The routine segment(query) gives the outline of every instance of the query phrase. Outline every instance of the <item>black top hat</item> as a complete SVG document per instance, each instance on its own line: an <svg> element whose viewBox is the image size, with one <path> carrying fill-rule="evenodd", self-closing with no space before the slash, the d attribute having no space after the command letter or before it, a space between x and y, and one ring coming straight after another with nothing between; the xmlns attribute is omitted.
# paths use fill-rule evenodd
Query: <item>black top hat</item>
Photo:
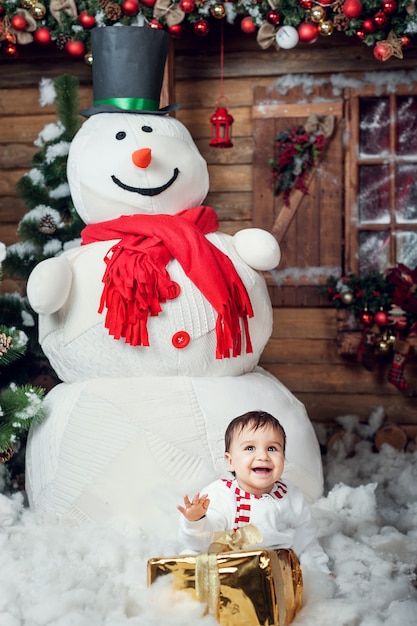
<svg viewBox="0 0 417 626"><path fill-rule="evenodd" d="M91 33L92 54L93 58L92 71L94 102L93 106L81 112L86 118L95 114L112 112L164 114L177 109L178 105L171 105L160 109L159 105L165 66L168 50L169 34L165 31L143 26L113 26L94 28Z"/></svg>

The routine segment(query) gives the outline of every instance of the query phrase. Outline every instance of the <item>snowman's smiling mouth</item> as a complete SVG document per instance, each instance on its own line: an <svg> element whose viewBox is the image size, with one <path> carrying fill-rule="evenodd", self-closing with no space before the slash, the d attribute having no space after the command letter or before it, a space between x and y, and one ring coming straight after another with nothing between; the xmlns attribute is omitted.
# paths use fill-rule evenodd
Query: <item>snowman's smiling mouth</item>
<svg viewBox="0 0 417 626"><path fill-rule="evenodd" d="M134 187L128 185L119 180L116 176L112 175L111 177L114 183L123 189L132 192L137 193L141 195L148 196L153 196L158 195L170 187L174 183L177 178L179 174L179 169L175 167L172 177L163 185L159 187L150 188L146 188Z"/></svg>

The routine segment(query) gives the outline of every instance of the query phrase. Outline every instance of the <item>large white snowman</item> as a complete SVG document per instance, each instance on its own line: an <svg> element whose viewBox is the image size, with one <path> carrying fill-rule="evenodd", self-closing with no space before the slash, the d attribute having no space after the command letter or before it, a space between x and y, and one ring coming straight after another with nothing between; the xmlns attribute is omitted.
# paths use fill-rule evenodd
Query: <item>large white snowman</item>
<svg viewBox="0 0 417 626"><path fill-rule="evenodd" d="M120 516L132 520L147 532L155 529L160 517L176 520L176 505L185 493L194 492L224 472L223 432L231 419L250 410L263 409L275 415L284 425L288 439L285 475L300 487L310 501L322 493L322 470L319 446L303 405L277 380L258 366L259 358L272 330L272 310L262 272L278 266L280 250L272 235L259 229L242 230L233 237L219 232L216 216L212 208L201 206L209 189L207 166L186 128L158 106L167 48L167 33L144 27L106 27L92 32L94 106L83 114L88 117L71 144L67 175L75 207L87 225L83 233L83 245L38 265L28 280L28 296L39 317L40 344L62 382L46 396L47 418L31 430L27 446L26 477L29 500L33 509L68 516L79 521L103 521Z"/></svg>

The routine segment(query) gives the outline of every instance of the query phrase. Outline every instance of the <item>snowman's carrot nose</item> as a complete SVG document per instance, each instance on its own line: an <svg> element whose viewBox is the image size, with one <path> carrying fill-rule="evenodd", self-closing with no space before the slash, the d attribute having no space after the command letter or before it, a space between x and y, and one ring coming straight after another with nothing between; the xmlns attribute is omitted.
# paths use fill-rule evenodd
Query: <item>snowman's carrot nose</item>
<svg viewBox="0 0 417 626"><path fill-rule="evenodd" d="M132 160L135 165L140 168L147 168L151 161L151 149L147 148L143 148L135 151L132 155Z"/></svg>

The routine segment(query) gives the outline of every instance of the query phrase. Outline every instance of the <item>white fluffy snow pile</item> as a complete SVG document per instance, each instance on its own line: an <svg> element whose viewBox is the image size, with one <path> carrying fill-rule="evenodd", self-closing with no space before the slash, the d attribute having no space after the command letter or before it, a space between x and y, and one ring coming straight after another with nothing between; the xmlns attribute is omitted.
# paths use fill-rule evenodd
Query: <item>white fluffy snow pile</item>
<svg viewBox="0 0 417 626"><path fill-rule="evenodd" d="M201 605L190 601L185 593L172 593L167 581L161 580L149 590L146 584L146 562L150 556L169 556L177 553L167 521L158 520L154 536L143 536L131 522L116 519L111 525L78 527L52 518L39 518L24 506L22 494L8 496L0 494L0 626L209 626L215 626L213 619L204 615ZM330 557L335 580L326 577L305 575L305 605L293 624L299 626L401 626L417 624L417 592L415 575L417 563L417 453L400 452L385 446L379 454L373 452L370 443L362 442L348 459L342 449L325 459L326 494L313 507L320 525L322 543Z"/></svg>

